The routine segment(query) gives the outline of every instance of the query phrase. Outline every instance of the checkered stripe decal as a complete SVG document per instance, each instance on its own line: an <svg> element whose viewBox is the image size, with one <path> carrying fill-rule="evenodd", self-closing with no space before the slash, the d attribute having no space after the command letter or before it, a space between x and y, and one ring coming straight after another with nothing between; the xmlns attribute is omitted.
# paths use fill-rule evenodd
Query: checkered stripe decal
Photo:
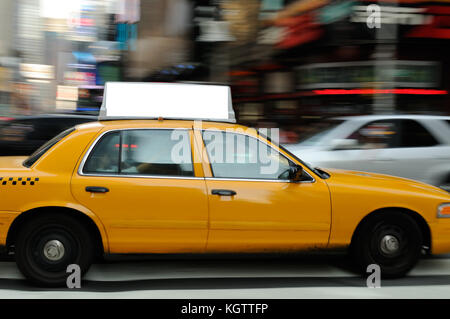
<svg viewBox="0 0 450 319"><path fill-rule="evenodd" d="M29 185L31 186L36 184L39 180L39 178L37 177L32 177L34 178L28 177L0 177L0 186L7 185Z"/></svg>

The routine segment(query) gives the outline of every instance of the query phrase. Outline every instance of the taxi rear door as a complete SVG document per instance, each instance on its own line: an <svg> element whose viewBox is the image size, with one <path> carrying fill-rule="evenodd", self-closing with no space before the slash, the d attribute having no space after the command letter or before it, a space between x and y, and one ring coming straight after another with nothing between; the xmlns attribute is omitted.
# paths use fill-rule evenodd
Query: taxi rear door
<svg viewBox="0 0 450 319"><path fill-rule="evenodd" d="M148 253L201 252L205 250L208 221L208 213L206 188L201 169L193 160L197 154L191 150L193 138L192 129L173 129L168 127L159 129L123 129L104 132L98 137L86 154L73 175L71 188L74 196L78 201L98 216L105 226L112 253Z"/></svg>

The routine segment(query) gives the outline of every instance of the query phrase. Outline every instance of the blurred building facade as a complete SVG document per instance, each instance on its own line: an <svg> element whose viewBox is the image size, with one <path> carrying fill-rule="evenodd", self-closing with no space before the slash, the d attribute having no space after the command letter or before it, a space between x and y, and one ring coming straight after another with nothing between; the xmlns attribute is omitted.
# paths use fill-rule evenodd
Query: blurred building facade
<svg viewBox="0 0 450 319"><path fill-rule="evenodd" d="M240 10L258 10L257 19L247 19L248 23L256 26L246 28L249 37L228 44L229 78L233 88L235 104L241 121L251 124L268 121L284 126L295 126L309 119L341 115L380 113L405 113L450 114L449 43L450 1L387 0L383 1L355 1L301 0L295 1L261 0L257 9L243 5ZM381 11L369 11L375 3ZM228 19L233 24L239 22Z"/></svg>
<svg viewBox="0 0 450 319"><path fill-rule="evenodd" d="M100 106L104 81L198 81L231 84L238 120L250 125L265 124L271 126L296 126L310 119L353 114L411 112L433 114L449 114L449 49L450 1L392 0L369 1L365 0L132 0L2 0L0 6L0 94L1 116L53 111L96 112ZM372 8L373 3L379 6L380 12Z"/></svg>

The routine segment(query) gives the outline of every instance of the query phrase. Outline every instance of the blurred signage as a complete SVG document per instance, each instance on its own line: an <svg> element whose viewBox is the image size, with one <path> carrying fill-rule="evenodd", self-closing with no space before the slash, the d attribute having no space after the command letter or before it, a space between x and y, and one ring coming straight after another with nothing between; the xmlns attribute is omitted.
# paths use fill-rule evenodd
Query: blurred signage
<svg viewBox="0 0 450 319"><path fill-rule="evenodd" d="M57 88L56 100L71 101L77 101L78 99L78 87L74 86L68 86L58 85Z"/></svg>
<svg viewBox="0 0 450 319"><path fill-rule="evenodd" d="M316 40L322 36L324 32L320 27L320 24L317 22L315 14L311 13L307 13L300 16L286 19L276 24L285 28L285 32L282 33L282 37L275 47L282 49L286 49L290 48L306 43Z"/></svg>
<svg viewBox="0 0 450 319"><path fill-rule="evenodd" d="M115 10L112 11L116 13L116 21L120 23L128 23L132 24L136 23L140 21L140 0L117 0Z"/></svg>
<svg viewBox="0 0 450 319"><path fill-rule="evenodd" d="M283 7L283 0L262 0L261 3L261 10L268 11L277 11L282 9Z"/></svg>
<svg viewBox="0 0 450 319"><path fill-rule="evenodd" d="M66 19L74 12L79 11L80 7L80 1L72 1L50 0L40 0L40 16L44 18L55 19Z"/></svg>
<svg viewBox="0 0 450 319"><path fill-rule="evenodd" d="M20 64L20 71L22 75L26 78L42 80L49 80L54 79L54 67L50 65L34 64L27 64L24 63Z"/></svg>
<svg viewBox="0 0 450 319"><path fill-rule="evenodd" d="M118 48L121 50L130 50L135 51L136 49L137 33L137 24L119 23L117 25L117 35L116 40L118 43Z"/></svg>
<svg viewBox="0 0 450 319"><path fill-rule="evenodd" d="M362 88L367 87L377 81L399 87L410 87L414 88L427 87L435 87L439 85L440 69L439 63L428 61L400 61L386 61L380 62L370 61L314 64L298 67L296 75L298 89L316 89L339 88ZM381 75L375 74L375 66L382 69Z"/></svg>
<svg viewBox="0 0 450 319"><path fill-rule="evenodd" d="M225 42L234 41L235 39L230 33L230 23L227 21L218 20L221 14L220 9L216 6L197 6L194 11L195 12L195 16L194 20L198 25L200 29L199 35L196 39L196 41L201 42Z"/></svg>
<svg viewBox="0 0 450 319"><path fill-rule="evenodd" d="M111 61L119 61L120 59L119 43L115 41L100 41L90 44L89 49L92 53L94 57L95 62L100 63L98 62Z"/></svg>
<svg viewBox="0 0 450 319"><path fill-rule="evenodd" d="M284 10L279 12L274 20L275 23L279 22L280 19L283 19L296 16L300 14L308 12L317 9L326 5L330 3L330 0L300 0L293 3L287 6Z"/></svg>
<svg viewBox="0 0 450 319"><path fill-rule="evenodd" d="M194 22L208 21L215 20L220 16L220 11L218 7L216 6L196 6L194 10L195 15L194 20Z"/></svg>
<svg viewBox="0 0 450 319"><path fill-rule="evenodd" d="M96 83L96 73L94 72L88 72L70 71L66 71L64 74L64 82L71 85L95 85Z"/></svg>
<svg viewBox="0 0 450 319"><path fill-rule="evenodd" d="M9 69L8 68L0 67L0 91L9 91L10 89L10 85L9 83L10 79L10 75L11 73Z"/></svg>
<svg viewBox="0 0 450 319"><path fill-rule="evenodd" d="M286 35L286 31L284 27L274 26L262 30L259 35L258 38L258 44L269 45L274 45L280 42Z"/></svg>
<svg viewBox="0 0 450 319"><path fill-rule="evenodd" d="M222 21L227 21L229 24L229 32L235 39L234 41L245 43L248 41L253 41L258 32L259 26L259 16L261 4L259 0L248 0L244 1L236 0L230 0L220 2L221 14Z"/></svg>
<svg viewBox="0 0 450 319"><path fill-rule="evenodd" d="M229 23L226 21L202 21L199 23L201 30L200 36L196 40L200 42L226 42L233 41L236 39L229 33Z"/></svg>
<svg viewBox="0 0 450 319"><path fill-rule="evenodd" d="M77 105L76 101L78 100L78 87L74 86L68 86L58 85L57 87L56 100L56 109L65 110L76 110Z"/></svg>
<svg viewBox="0 0 450 319"><path fill-rule="evenodd" d="M73 8L69 13L67 18L68 32L68 38L75 41L92 42L97 40L97 32L99 27L96 20L98 19L99 12L101 12L102 4L98 1L79 0L73 2L77 4Z"/></svg>
<svg viewBox="0 0 450 319"><path fill-rule="evenodd" d="M342 1L344 2L339 2L335 4L331 4L324 7L319 11L318 19L321 23L326 24L332 23L343 19L347 17L352 14L354 5L357 2L353 1Z"/></svg>
<svg viewBox="0 0 450 319"><path fill-rule="evenodd" d="M426 8L426 13L432 15L428 24L415 27L405 36L409 37L423 38L446 39L450 39L450 8L442 6L431 6Z"/></svg>
<svg viewBox="0 0 450 319"><path fill-rule="evenodd" d="M427 9L423 8L397 7L390 6L378 6L381 10L381 24L417 25L422 25L427 24L431 22L432 16L425 14ZM370 11L367 10L367 6L354 6L352 16L350 21L357 23L366 23L370 15Z"/></svg>

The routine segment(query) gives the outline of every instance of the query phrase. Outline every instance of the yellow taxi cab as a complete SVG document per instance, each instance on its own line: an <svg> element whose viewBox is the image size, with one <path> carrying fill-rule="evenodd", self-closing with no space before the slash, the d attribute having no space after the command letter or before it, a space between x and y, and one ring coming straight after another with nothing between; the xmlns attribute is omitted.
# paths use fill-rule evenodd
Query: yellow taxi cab
<svg viewBox="0 0 450 319"><path fill-rule="evenodd" d="M19 269L30 280L38 285L58 286L66 284L68 264L78 264L84 274L95 258L107 254L290 252L297 251L348 249L363 272L369 264L379 264L383 277L403 276L416 264L424 248L435 254L450 252L450 193L420 182L383 175L350 171L312 168L256 130L233 123L228 99L218 116L207 114L202 122L192 109L205 113L198 100L206 103L215 97L227 99L228 89L213 91L214 86L156 84L139 86L130 84L130 91L155 88L157 93L169 100L152 115L165 115L155 119L118 119L113 106L127 102L123 94L116 94L120 87L110 84L106 87L112 94L105 94L106 105L105 116L97 122L79 125L56 136L29 157L5 157L0 159L0 245L4 251L13 252ZM188 105L195 119L175 119L169 106L175 102ZM187 88L196 97L192 103L181 93L168 98L169 92L178 91ZM127 110L138 104L148 106L136 97L126 104Z"/></svg>

